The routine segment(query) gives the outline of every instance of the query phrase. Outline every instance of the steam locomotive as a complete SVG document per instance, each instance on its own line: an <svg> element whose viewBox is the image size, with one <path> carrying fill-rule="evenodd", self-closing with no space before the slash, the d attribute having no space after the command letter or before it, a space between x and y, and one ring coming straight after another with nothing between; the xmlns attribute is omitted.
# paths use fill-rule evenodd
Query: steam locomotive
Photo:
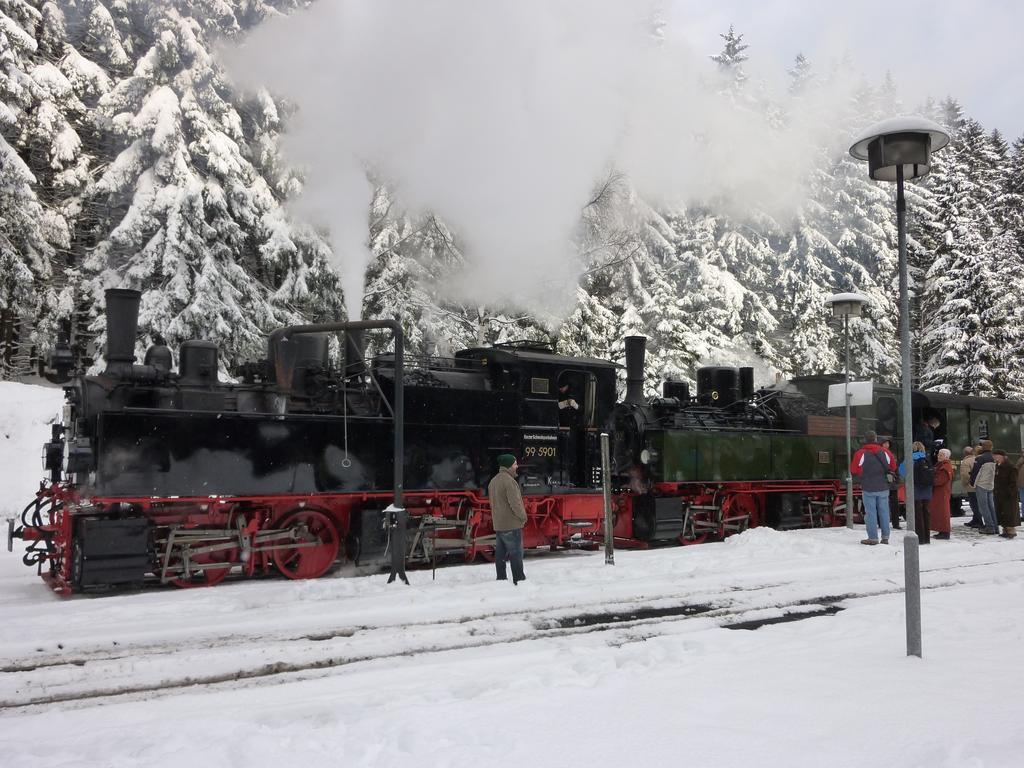
<svg viewBox="0 0 1024 768"><path fill-rule="evenodd" d="M562 356L542 344L522 343L461 350L451 359L406 357L400 326L394 321L291 326L270 335L266 359L240 366L233 382L221 382L217 345L199 339L181 343L175 372L171 350L157 339L138 366L135 356L140 292L115 288L106 293L107 333L106 370L87 376L73 354L60 345L51 360L51 376L67 382L64 413L43 453L48 478L18 520L9 520L8 549L18 537L29 543L23 559L59 594L116 586L155 583L187 587L217 584L229 575L316 578L341 564L354 570L378 570L390 555L404 563L427 563L442 558L493 558L494 537L486 488L502 452L520 456L520 476L528 518L525 547L593 547L603 539L604 508L600 432L610 432L611 529L618 546L643 547L665 542L695 543L766 524L781 528L845 523L846 424L826 409L821 394L834 377L813 377L755 391L752 368L700 368L694 396L685 382L665 382L660 398L643 397L644 338L626 338L626 397L616 403L618 364L603 360ZM859 428L898 434L894 390L881 387L873 406L856 408ZM955 404L932 405L920 395L914 411L951 420ZM366 334L388 334L392 350L366 358ZM332 364L331 341L339 333L345 350ZM1024 404L1005 423L1024 419Z"/></svg>

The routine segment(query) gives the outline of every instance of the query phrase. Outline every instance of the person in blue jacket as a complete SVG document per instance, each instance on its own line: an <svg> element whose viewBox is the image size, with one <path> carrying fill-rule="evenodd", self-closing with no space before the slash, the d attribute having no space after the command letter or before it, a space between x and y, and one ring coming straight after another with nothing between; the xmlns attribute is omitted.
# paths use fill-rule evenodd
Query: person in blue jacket
<svg viewBox="0 0 1024 768"><path fill-rule="evenodd" d="M930 522L929 503L932 497L932 491L935 471L924 445L921 441L915 441L912 447L912 456L914 499L915 527L921 544L930 544ZM899 464L899 472L902 477L906 476L905 460Z"/></svg>

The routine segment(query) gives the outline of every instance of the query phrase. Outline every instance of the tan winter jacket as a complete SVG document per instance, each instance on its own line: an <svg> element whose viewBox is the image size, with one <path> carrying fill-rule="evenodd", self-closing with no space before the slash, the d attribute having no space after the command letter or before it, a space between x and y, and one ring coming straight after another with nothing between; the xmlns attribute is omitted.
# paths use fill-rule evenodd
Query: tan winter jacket
<svg viewBox="0 0 1024 768"><path fill-rule="evenodd" d="M489 483L488 494L491 503L493 527L495 531L509 531L523 528L527 521L527 515L525 510L519 485L509 469L502 467Z"/></svg>
<svg viewBox="0 0 1024 768"><path fill-rule="evenodd" d="M966 457L961 461L959 471L961 484L966 492L970 493L975 491L975 487L970 482L970 475L977 457L974 454Z"/></svg>

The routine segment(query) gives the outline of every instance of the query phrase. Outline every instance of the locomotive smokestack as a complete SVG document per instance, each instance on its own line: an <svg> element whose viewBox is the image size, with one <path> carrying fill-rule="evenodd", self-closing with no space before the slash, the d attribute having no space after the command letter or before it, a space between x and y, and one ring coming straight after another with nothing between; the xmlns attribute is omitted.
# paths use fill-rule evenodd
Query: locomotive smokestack
<svg viewBox="0 0 1024 768"><path fill-rule="evenodd" d="M643 391L645 352L646 337L640 336L630 336L625 338L625 348L627 379L627 386L625 402L629 403L640 404L644 403Z"/></svg>
<svg viewBox="0 0 1024 768"><path fill-rule="evenodd" d="M141 299L141 291L127 289L107 289L105 293L107 328L106 358L107 364L105 374L118 376L131 371L135 361L135 343L137 334L139 306Z"/></svg>

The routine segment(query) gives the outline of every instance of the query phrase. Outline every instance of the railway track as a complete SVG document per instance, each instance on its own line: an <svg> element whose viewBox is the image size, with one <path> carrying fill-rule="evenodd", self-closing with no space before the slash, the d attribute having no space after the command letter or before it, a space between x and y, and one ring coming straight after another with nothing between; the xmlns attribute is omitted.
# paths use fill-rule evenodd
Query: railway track
<svg viewBox="0 0 1024 768"><path fill-rule="evenodd" d="M503 611L481 616L459 616L439 621L340 627L315 633L219 637L189 644L136 646L27 661L13 660L0 668L0 715L54 707L87 706L98 701L149 699L187 689L283 683L351 665L513 643L549 640L556 641L597 632L608 645L621 645L660 636L702 631L710 628L755 629L764 625L837 613L853 600L902 593L902 586L882 577L870 581L855 593L837 593L819 582L818 589L787 600L771 599L772 590L794 587L788 583L763 585L714 595L700 592L610 604L604 601L538 611ZM924 570L929 577L925 590L963 584L963 579L951 578L958 571L978 573L990 565L1006 566L1005 560Z"/></svg>

